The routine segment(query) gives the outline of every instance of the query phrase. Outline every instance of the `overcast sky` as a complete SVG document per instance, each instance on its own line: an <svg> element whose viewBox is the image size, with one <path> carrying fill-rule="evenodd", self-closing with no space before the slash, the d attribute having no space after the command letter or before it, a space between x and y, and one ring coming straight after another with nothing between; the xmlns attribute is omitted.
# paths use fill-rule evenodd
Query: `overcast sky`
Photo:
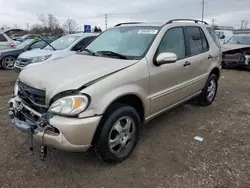
<svg viewBox="0 0 250 188"><path fill-rule="evenodd" d="M108 27L111 27L117 23L131 21L161 21L165 22L170 19L177 18L192 18L201 19L201 0L95 0L91 1L83 0L0 0L0 26L4 24L8 25L12 27L15 24L22 28L26 28L28 22L30 26L39 22L36 15L43 13L50 13L57 17L62 25L67 18L74 19L82 29L84 24L97 25L104 29L105 27L104 13L108 15ZM240 27L241 23L241 20L245 20L249 21L249 28L250 26L250 0L206 0L205 9L205 20L209 22L214 18L216 23L220 25L226 25Z"/></svg>

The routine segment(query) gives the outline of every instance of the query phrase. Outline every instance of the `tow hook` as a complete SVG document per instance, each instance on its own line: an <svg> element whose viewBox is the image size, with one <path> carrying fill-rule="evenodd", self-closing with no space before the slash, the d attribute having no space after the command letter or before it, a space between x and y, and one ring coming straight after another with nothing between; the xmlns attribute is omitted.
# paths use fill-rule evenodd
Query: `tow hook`
<svg viewBox="0 0 250 188"><path fill-rule="evenodd" d="M45 135L47 131L52 130L53 130L53 127L49 126L51 125L46 125L44 129L43 135L42 136L42 140L39 154L41 161L45 161L45 160L47 156L47 148L48 147L44 146L44 135Z"/></svg>
<svg viewBox="0 0 250 188"><path fill-rule="evenodd" d="M47 131L55 129L49 124L49 120L53 117L53 114L51 113L43 113L41 117L39 122L37 123L38 127L43 127L44 129L42 137L41 145L40 149L39 154L41 161L45 161L45 160L47 156L47 148L44 144L44 135L45 135ZM30 150L33 151L33 143L32 144L31 142L31 146ZM33 138L32 140L31 138L32 142L33 142Z"/></svg>

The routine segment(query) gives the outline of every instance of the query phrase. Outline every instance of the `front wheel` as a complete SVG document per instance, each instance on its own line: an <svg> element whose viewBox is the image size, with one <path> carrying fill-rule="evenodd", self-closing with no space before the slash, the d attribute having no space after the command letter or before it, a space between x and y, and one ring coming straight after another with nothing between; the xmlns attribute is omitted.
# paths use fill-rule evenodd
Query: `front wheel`
<svg viewBox="0 0 250 188"><path fill-rule="evenodd" d="M215 74L211 74L208 79L204 88L201 94L198 98L199 105L200 104L206 106L211 105L213 102L215 98L217 93L218 83L218 78Z"/></svg>
<svg viewBox="0 0 250 188"><path fill-rule="evenodd" d="M14 69L14 65L16 60L16 58L12 56L8 56L4 58L3 59L1 63L2 67L6 70L10 70Z"/></svg>
<svg viewBox="0 0 250 188"><path fill-rule="evenodd" d="M103 127L102 128L94 144L94 149L97 155L102 159L107 162L113 162L117 163L124 160L131 154L135 147L139 138L141 124L139 116L137 112L133 107L121 104L116 104L109 112L104 115L104 118L100 126Z"/></svg>

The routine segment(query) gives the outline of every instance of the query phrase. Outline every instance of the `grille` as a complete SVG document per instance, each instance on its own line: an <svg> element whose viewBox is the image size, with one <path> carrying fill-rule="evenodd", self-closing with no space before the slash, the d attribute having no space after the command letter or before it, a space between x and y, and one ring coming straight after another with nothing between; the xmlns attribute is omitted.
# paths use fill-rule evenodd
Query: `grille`
<svg viewBox="0 0 250 188"><path fill-rule="evenodd" d="M27 58L18 58L16 62L16 65L21 67L25 67L27 65L31 63L31 60Z"/></svg>
<svg viewBox="0 0 250 188"><path fill-rule="evenodd" d="M18 81L18 95L22 100L23 103L36 111L40 113L42 113L46 112L45 101L45 91L37 89L27 85L22 82Z"/></svg>

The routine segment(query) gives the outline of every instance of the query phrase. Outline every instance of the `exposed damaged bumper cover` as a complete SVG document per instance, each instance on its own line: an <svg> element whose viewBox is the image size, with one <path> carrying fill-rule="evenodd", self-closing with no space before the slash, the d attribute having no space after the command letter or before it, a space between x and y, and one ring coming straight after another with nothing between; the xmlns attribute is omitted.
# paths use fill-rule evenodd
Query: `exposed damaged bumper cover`
<svg viewBox="0 0 250 188"><path fill-rule="evenodd" d="M67 117L63 117L55 115L53 116L47 113L41 114L37 113L32 109L22 103L18 96L12 98L9 102L9 117L13 127L23 132L31 135L37 143L54 148L67 151L76 152L83 152L87 150L91 145L94 134L97 127L101 118L101 116L80 119L76 117L77 118ZM42 141L42 136L43 137L43 144ZM47 130L45 134L45 129Z"/></svg>
<svg viewBox="0 0 250 188"><path fill-rule="evenodd" d="M250 69L250 46L242 45L234 45L236 44L230 45L226 45L226 44L222 46L222 67L225 68L243 68Z"/></svg>

